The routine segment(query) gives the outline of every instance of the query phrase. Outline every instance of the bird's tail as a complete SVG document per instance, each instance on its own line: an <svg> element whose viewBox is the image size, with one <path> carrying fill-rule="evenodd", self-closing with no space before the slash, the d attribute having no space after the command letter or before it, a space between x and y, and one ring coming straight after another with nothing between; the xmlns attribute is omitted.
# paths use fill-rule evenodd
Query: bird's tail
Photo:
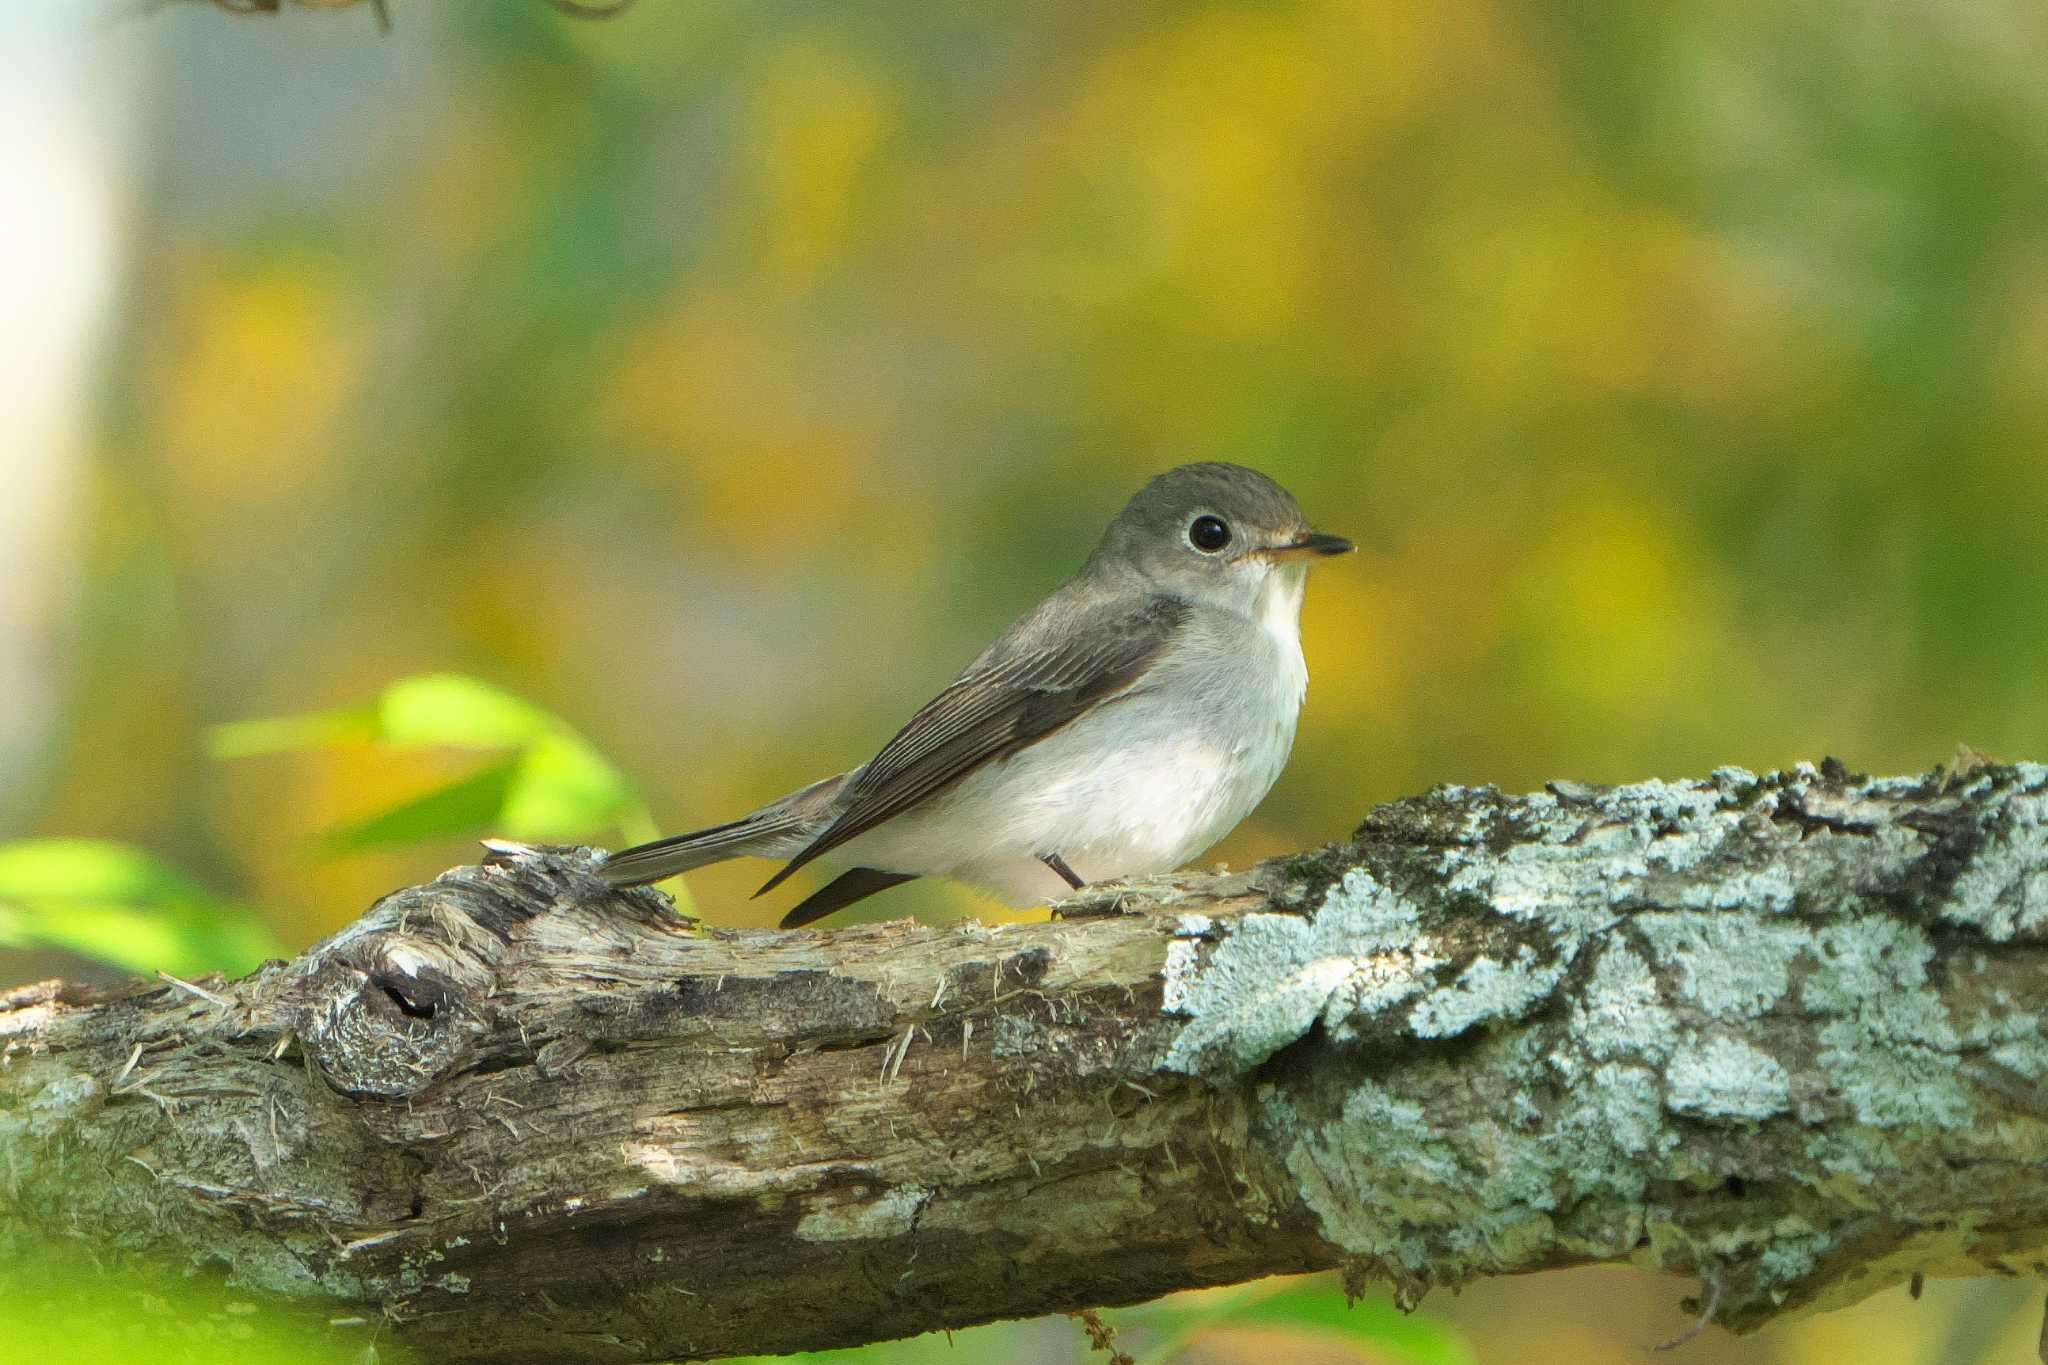
<svg viewBox="0 0 2048 1365"><path fill-rule="evenodd" d="M738 857L789 857L807 844L845 780L844 775L816 783L732 822L658 840L610 854L597 871L611 885L630 886L646 884L717 862Z"/></svg>
<svg viewBox="0 0 2048 1365"><path fill-rule="evenodd" d="M597 871L611 885L629 886L646 884L730 858L748 856L776 856L783 848L801 846L787 837L797 828L796 822L781 822L750 816L734 822L689 833L667 837L609 855Z"/></svg>

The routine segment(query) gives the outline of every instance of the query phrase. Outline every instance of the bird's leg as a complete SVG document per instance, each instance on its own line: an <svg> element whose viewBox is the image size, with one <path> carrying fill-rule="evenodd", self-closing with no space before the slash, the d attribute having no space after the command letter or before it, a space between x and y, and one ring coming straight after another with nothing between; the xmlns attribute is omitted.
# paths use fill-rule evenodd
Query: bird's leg
<svg viewBox="0 0 2048 1365"><path fill-rule="evenodd" d="M1066 863L1058 852L1040 855L1040 860L1067 883L1070 888L1076 891L1083 889L1086 884Z"/></svg>

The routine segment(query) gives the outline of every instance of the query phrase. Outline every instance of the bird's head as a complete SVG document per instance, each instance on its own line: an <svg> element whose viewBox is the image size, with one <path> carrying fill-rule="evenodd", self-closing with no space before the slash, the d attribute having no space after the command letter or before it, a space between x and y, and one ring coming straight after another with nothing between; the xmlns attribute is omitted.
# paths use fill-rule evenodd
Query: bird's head
<svg viewBox="0 0 2048 1365"><path fill-rule="evenodd" d="M1225 602L1251 612L1280 583L1298 588L1304 567L1316 559L1347 553L1356 547L1348 540L1312 530L1295 498L1278 483L1258 471L1225 462L1182 465L1156 477L1134 496L1113 521L1088 565L1092 571L1135 570L1163 589L1192 599Z"/></svg>

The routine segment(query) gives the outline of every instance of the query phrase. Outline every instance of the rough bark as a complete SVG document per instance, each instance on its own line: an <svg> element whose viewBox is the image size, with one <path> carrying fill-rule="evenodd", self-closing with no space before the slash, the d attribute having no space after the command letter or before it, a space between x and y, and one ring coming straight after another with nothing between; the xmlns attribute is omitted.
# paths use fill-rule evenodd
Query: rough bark
<svg viewBox="0 0 2048 1365"><path fill-rule="evenodd" d="M229 985L150 983L102 994L47 984L0 997L0 1256L46 1238L218 1269L247 1291L335 1303L447 1362L644 1361L834 1346L1324 1266L1393 1280L1403 1294L1484 1275L1614 1260L1699 1277L1728 1326L1855 1300L1911 1275L2038 1274L2047 1260L2048 768L2028 765L1875 782L1829 768L1606 789L1564 783L1531 797L1450 786L1376 811L1349 841L1233 875L1179 877L1085 894L1057 921L1016 926L885 924L791 933L717 931L681 921L658 893L607 890L582 850L511 850L390 897L302 957Z"/></svg>

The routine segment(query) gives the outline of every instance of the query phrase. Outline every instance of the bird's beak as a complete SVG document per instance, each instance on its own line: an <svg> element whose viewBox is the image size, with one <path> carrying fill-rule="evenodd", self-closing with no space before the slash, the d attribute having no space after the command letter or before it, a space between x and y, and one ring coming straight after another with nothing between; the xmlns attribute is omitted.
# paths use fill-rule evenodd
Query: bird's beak
<svg viewBox="0 0 2048 1365"><path fill-rule="evenodd" d="M1309 533L1293 541L1269 547L1260 552L1264 557L1275 560L1328 557L1352 552L1357 547L1350 541L1341 537L1318 533Z"/></svg>

